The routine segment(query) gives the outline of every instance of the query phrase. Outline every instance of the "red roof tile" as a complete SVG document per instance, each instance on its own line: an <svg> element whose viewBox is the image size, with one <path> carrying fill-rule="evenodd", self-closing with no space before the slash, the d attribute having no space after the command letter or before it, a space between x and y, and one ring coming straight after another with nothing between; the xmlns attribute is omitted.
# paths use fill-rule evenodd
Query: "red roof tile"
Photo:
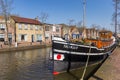
<svg viewBox="0 0 120 80"><path fill-rule="evenodd" d="M18 23L22 23L31 24L40 25L41 24L40 21L36 20L37 19L32 19L26 18L15 16L11 16L11 19L12 17L14 21Z"/></svg>

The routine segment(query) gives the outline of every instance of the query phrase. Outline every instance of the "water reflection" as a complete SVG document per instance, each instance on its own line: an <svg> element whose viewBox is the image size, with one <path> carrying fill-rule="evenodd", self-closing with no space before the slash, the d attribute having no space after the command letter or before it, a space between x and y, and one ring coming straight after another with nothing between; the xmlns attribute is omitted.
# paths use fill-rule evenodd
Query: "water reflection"
<svg viewBox="0 0 120 80"><path fill-rule="evenodd" d="M0 80L53 80L52 69L52 61L49 61L48 56L49 58L49 54L48 54L50 50L50 48L45 48L47 49L40 49L30 50L15 52L1 53L0 56Z"/></svg>

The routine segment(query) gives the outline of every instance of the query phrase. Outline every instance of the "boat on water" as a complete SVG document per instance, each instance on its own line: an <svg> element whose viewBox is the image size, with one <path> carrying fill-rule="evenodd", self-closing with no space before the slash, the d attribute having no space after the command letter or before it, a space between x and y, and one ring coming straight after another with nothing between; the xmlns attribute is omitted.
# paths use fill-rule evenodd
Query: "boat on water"
<svg viewBox="0 0 120 80"><path fill-rule="evenodd" d="M83 21L83 27L84 27L82 32L81 34L81 29L72 27L68 30L68 33L63 36L65 37L60 37L56 36L52 37L52 59L54 62L54 71L62 72L66 71L69 72L75 69L77 69L81 67L84 67L84 71L80 72L83 73L80 80L88 80L88 78L94 74L104 62L108 57L114 50L116 47L117 42L116 41L115 37L114 37L112 32L107 30L93 30L92 32L90 31L87 32L87 30L84 23L85 23L84 18ZM87 72L86 70L89 65L96 64L94 63L98 63L95 68L94 68L90 71L88 71L88 74L85 78L85 72ZM85 5L85 0L84 1L84 7ZM85 7L83 8L85 9ZM85 12L85 10L83 11ZM95 35L97 36L94 36Z"/></svg>
<svg viewBox="0 0 120 80"><path fill-rule="evenodd" d="M101 31L99 31L99 37L96 39L92 39L88 38L82 39L83 40L81 43L81 40L79 41L79 37L78 37L75 39L71 38L70 40L64 38L58 37L53 37L52 42L52 58L54 61L54 71L57 72L61 73L62 74L63 72L67 72L71 74L75 70L80 70L80 68L84 68L84 72L82 69L81 75L79 75L78 79L80 78L86 80L88 80L91 76L95 75L94 74L104 62L108 57L114 50L116 47L117 42L116 41L114 36L113 38L113 35L111 31L103 30ZM90 67L88 67L92 65L94 65L94 68ZM76 76L76 74L71 75L74 76ZM88 69L88 71L85 70ZM57 76L54 77L57 78ZM76 40L77 38L78 40ZM82 77L83 76L85 77Z"/></svg>
<svg viewBox="0 0 120 80"><path fill-rule="evenodd" d="M52 46L53 44L52 49L53 47L54 60L60 61L64 61L79 62L84 62L86 61L88 56L91 58L89 58L89 62L92 61L99 61L101 60L112 52L115 48L116 44L115 37L112 36L112 32L111 31L107 31L103 30L105 31L101 31L100 30L98 39L85 39L81 42L80 42L81 40L76 41L76 39L66 40L63 38L57 37L53 37Z"/></svg>

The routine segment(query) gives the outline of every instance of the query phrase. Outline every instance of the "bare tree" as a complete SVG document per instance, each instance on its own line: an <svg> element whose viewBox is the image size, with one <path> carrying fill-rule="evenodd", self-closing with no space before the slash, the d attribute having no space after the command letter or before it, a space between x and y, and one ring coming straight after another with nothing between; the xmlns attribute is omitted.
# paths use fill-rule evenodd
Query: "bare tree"
<svg viewBox="0 0 120 80"><path fill-rule="evenodd" d="M6 35L9 47L10 45L8 35L8 24L10 13L11 9L12 11L12 6L13 0L0 0L0 12L1 10L0 14L4 17L5 20L6 30L7 35Z"/></svg>
<svg viewBox="0 0 120 80"><path fill-rule="evenodd" d="M73 19L69 19L68 22L69 27L70 26L75 25L75 20Z"/></svg>
<svg viewBox="0 0 120 80"><path fill-rule="evenodd" d="M99 30L103 28L101 26L96 24L92 24L91 27L94 28L98 29Z"/></svg>
<svg viewBox="0 0 120 80"><path fill-rule="evenodd" d="M48 14L44 12L41 12L40 16L39 16L41 23L42 21L43 29L43 39L46 44L45 33L45 22L46 22L48 18Z"/></svg>
<svg viewBox="0 0 120 80"><path fill-rule="evenodd" d="M80 21L77 23L76 24L77 27L82 27L82 21Z"/></svg>
<svg viewBox="0 0 120 80"><path fill-rule="evenodd" d="M10 15L12 16L16 16L21 17L20 14L16 13Z"/></svg>
<svg viewBox="0 0 120 80"><path fill-rule="evenodd" d="M42 12L41 13L39 17L42 23L45 23L47 21L48 17L48 13Z"/></svg>

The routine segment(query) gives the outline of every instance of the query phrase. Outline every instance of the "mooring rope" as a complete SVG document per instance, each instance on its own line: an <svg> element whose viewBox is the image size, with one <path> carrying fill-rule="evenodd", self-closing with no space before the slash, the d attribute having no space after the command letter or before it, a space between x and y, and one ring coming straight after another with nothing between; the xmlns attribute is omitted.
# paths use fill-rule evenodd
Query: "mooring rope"
<svg viewBox="0 0 120 80"><path fill-rule="evenodd" d="M88 64L89 60L89 56L91 55L88 55L87 59L84 70L82 76L80 80L83 80L85 75ZM91 46L90 44L90 48L88 53L92 52L91 51Z"/></svg>

